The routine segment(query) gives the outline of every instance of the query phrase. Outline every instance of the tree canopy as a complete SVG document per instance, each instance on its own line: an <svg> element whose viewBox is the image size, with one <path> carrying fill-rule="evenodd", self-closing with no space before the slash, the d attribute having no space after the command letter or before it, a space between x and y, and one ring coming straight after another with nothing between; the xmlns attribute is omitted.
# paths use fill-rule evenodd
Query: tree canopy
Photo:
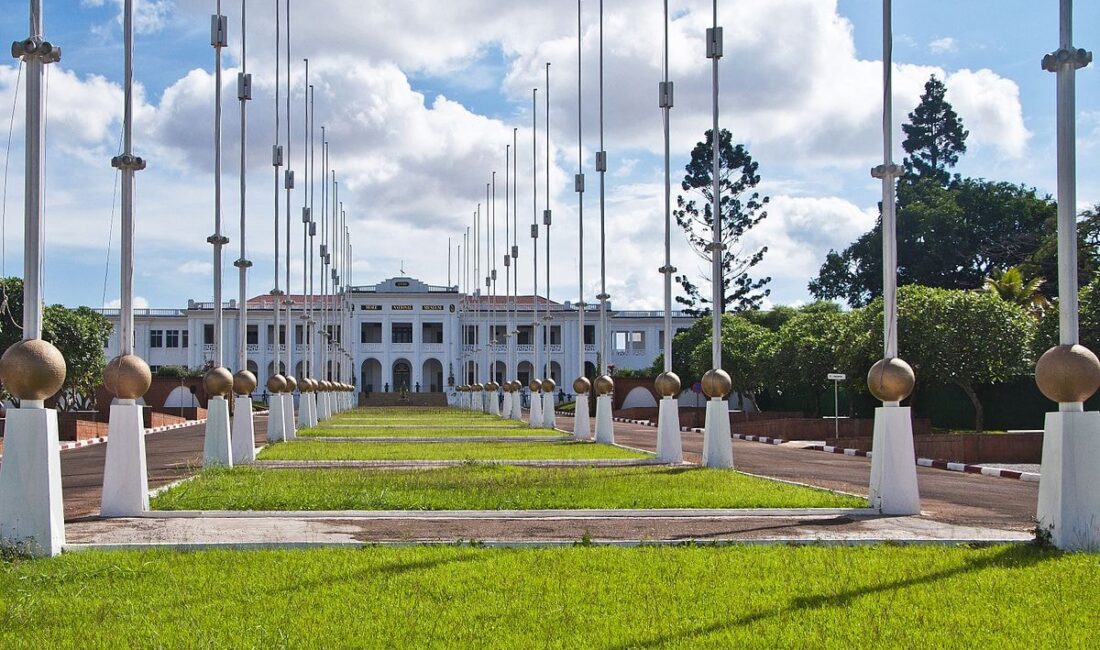
<svg viewBox="0 0 1100 650"><path fill-rule="evenodd" d="M755 190L760 181L758 166L743 144L733 145L730 131L723 129L719 133L720 209L721 240L725 247L721 256L723 311L739 311L758 307L762 299L771 293L766 287L771 277L753 279L748 272L761 261L769 248L765 246L747 251L742 240L746 233L767 217L766 207L770 199ZM712 213L713 191L713 132L707 129L704 140L693 148L681 186L685 193L678 196L674 216L693 251L705 264L696 276L686 271L677 277L684 295L675 297L686 313L697 316L711 313L712 308L710 291L712 254L710 250L714 217Z"/></svg>
<svg viewBox="0 0 1100 650"><path fill-rule="evenodd" d="M902 145L908 156L902 161L907 175L934 179L945 186L950 180L948 169L958 163L959 155L966 152L966 140L969 134L963 127L962 120L945 97L948 88L933 74L926 83L918 105L908 116L909 122L903 125L904 138Z"/></svg>
<svg viewBox="0 0 1100 650"><path fill-rule="evenodd" d="M66 379L58 396L58 408L64 411L75 409L89 409L95 407L95 390L100 385L105 364L104 349L113 326L103 315L87 307L69 308L59 305L49 305L43 311L43 339L56 346L65 359L67 368ZM0 344L3 350L22 339L23 295L23 280L16 277L0 278ZM4 390L3 398L11 398Z"/></svg>

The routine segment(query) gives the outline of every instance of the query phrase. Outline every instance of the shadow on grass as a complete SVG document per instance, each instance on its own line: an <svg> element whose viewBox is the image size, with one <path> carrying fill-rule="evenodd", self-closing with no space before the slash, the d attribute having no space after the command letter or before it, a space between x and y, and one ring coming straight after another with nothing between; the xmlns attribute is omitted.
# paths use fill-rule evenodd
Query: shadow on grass
<svg viewBox="0 0 1100 650"><path fill-rule="evenodd" d="M692 629L645 639L634 640L610 646L610 650L659 647L674 642L683 642L710 634L747 626L760 621L787 614L832 607L836 608L849 606L855 599L873 594L899 590L911 587L930 584L957 576L990 568L1005 568L1018 569L1033 565L1059 555L1057 552L1040 550L1027 546L1020 545L1007 548L991 556L965 561L962 565L933 572L922 576L856 588L838 594L819 594L795 597L786 604L769 610L751 613L731 620L719 621Z"/></svg>

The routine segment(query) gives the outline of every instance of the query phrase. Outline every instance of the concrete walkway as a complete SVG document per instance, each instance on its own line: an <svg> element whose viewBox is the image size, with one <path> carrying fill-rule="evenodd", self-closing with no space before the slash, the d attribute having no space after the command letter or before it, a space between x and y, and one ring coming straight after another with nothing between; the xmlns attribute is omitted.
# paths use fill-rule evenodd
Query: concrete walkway
<svg viewBox="0 0 1100 650"><path fill-rule="evenodd" d="M375 543L451 543L468 539L490 544L571 544L584 541L615 544L710 542L740 543L858 544L877 543L1000 543L1029 541L1026 533L940 523L921 517L878 517L859 510L845 511L824 510L783 512L751 511L623 511L611 512L587 511L368 513L156 513L140 518L80 521L69 525L67 551L88 548L128 548L161 545L183 548L221 546L240 548L370 544Z"/></svg>

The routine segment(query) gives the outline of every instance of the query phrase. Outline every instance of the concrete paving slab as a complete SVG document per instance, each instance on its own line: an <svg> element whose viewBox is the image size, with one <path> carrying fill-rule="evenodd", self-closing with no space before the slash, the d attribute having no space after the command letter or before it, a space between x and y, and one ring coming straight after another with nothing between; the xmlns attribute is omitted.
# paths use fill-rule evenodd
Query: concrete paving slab
<svg viewBox="0 0 1100 650"><path fill-rule="evenodd" d="M161 547L214 548L304 547L388 543L451 543L476 540L501 545L549 545L587 542L613 544L663 543L838 544L912 543L1016 543L1030 541L1030 536L1020 532L946 524L919 517L884 517L845 513L794 513L779 515L746 514L726 516L660 514L652 516L634 512L631 516L609 517L592 514L584 517L527 516L520 518L503 517L498 513L480 513L479 517L459 518L452 513L439 513L432 517L343 516L338 513L297 513L293 516L265 516L229 517L215 516L181 517L150 516L138 518L85 520L69 523L67 550Z"/></svg>

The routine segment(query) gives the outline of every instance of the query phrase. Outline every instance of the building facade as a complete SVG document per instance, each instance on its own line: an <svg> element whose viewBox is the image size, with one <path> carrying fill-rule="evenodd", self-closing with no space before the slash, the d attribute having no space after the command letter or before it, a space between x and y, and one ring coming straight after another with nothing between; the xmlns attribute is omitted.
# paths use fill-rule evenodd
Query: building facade
<svg viewBox="0 0 1100 650"><path fill-rule="evenodd" d="M552 378L569 393L572 380L581 374L578 346L583 335L585 375L594 376L598 365L599 305L586 306L584 333L580 332L577 305L537 298L538 329L534 322L536 299L529 295L511 299L461 294L457 287L430 285L410 277L394 277L374 285L350 287L341 295L321 300L298 295L280 297L292 301L292 318L288 328L284 311L278 337L275 331L275 296L264 295L249 299L246 341L248 368L257 375L261 389L270 375L275 374L276 345L281 361L278 371L285 373L287 356L291 356L294 377L309 376L353 383L362 391L389 392L404 389L422 392L451 392L455 384L488 382L493 367L495 381L518 379L525 384L534 376ZM169 365L202 368L214 358L213 304L190 301L185 309L135 309L135 351L155 369ZM608 310L608 364L616 368L641 369L649 367L664 348L663 312ZM224 305L223 363L236 371L239 310L235 300ZM333 339L347 354L331 353L327 367L323 358L322 319ZM673 333L691 326L693 318L673 312ZM107 344L106 357L112 358L119 350L117 326ZM506 342L510 331L516 338L515 359L510 361ZM117 325L118 310L106 309L102 312ZM538 364L536 360L536 334L540 337ZM328 367L325 373L304 369ZM311 307L312 324L305 318ZM306 359L313 348L313 362Z"/></svg>

